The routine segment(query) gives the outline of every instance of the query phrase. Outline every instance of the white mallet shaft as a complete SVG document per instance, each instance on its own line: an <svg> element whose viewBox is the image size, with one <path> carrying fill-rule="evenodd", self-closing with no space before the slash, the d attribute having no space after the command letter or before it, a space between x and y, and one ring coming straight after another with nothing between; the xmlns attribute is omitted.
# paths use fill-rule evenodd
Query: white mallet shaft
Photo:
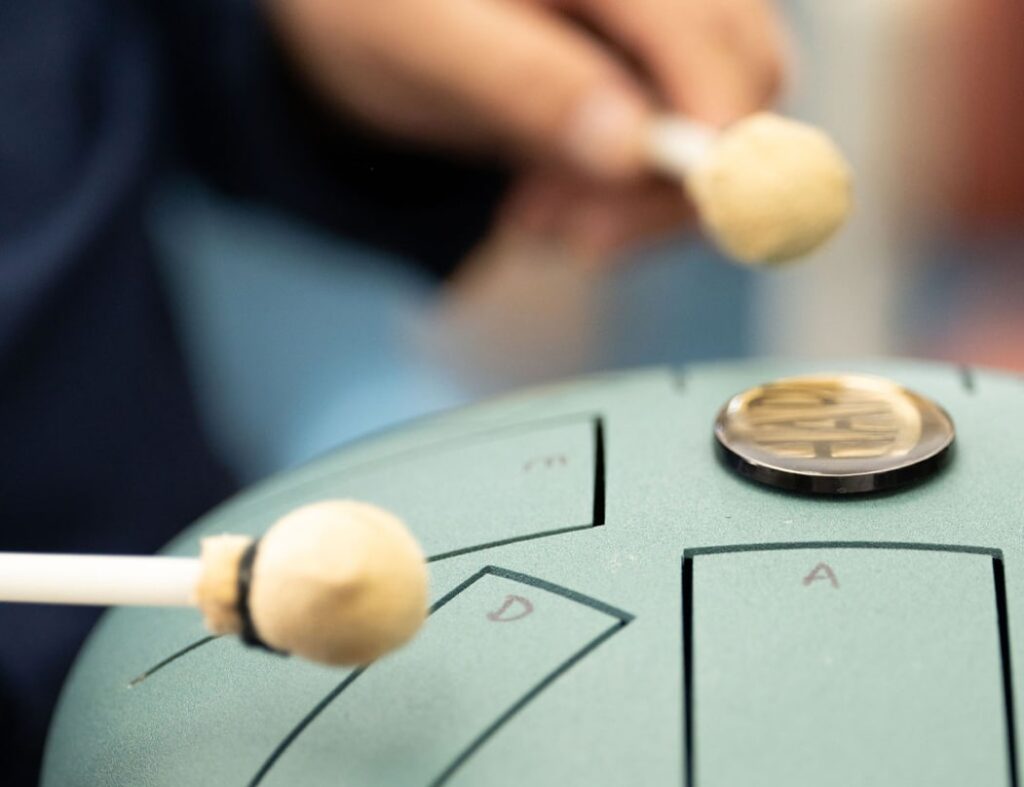
<svg viewBox="0 0 1024 787"><path fill-rule="evenodd" d="M719 133L713 128L680 116L665 115L653 122L649 130L647 145L649 158L653 166L666 174L684 179L706 160Z"/></svg>
<svg viewBox="0 0 1024 787"><path fill-rule="evenodd" d="M112 556L23 553L0 553L0 601L92 605L193 606L193 593L200 574L200 561L195 558Z"/></svg>

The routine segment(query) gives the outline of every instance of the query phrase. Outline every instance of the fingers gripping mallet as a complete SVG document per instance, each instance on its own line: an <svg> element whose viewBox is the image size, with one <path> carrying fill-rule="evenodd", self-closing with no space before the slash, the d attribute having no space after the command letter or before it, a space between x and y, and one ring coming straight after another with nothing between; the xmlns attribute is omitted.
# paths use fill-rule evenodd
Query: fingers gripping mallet
<svg viewBox="0 0 1024 787"><path fill-rule="evenodd" d="M198 606L209 629L216 634L238 633L247 642L329 664L365 664L411 639L426 617L428 600L426 563L421 549L400 520L376 506L352 501L328 500L301 507L280 519L259 540L238 534L203 538L199 558L165 557L137 557L0 553L0 601L112 605Z"/></svg>

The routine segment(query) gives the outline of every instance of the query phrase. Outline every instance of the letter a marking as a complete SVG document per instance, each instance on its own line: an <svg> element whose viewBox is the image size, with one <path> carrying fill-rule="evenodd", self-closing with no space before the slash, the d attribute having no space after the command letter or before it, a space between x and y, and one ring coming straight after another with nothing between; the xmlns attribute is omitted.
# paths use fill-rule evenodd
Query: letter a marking
<svg viewBox="0 0 1024 787"><path fill-rule="evenodd" d="M805 586L809 586L813 583L822 580L827 580L832 584L833 588L838 589L839 585L837 578L832 568L826 562L820 562L803 578L802 583Z"/></svg>

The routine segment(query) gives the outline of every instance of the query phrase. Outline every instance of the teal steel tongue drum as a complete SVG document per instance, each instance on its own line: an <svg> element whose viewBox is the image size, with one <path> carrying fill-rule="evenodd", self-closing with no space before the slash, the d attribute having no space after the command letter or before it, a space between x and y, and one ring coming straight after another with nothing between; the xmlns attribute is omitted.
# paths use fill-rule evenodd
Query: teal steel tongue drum
<svg viewBox="0 0 1024 787"><path fill-rule="evenodd" d="M87 642L66 684L47 744L44 786L321 785L666 785L694 787L861 785L1015 787L1018 782L1020 688L1024 662L1024 380L938 364L887 361L826 364L760 361L605 375L527 392L410 424L349 446L247 491L207 515L166 548L166 555L195 555L200 537L223 532L259 535L284 513L318 499L351 498L381 505L404 520L430 557L430 616L411 644L361 669L330 668L207 635L189 610L130 608L108 612Z"/></svg>

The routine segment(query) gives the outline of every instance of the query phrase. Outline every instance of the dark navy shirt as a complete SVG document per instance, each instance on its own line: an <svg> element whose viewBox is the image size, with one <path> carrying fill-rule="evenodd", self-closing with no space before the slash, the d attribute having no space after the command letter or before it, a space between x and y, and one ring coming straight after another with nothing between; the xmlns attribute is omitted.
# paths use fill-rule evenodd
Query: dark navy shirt
<svg viewBox="0 0 1024 787"><path fill-rule="evenodd" d="M7 0L0 4L0 550L145 553L154 551L191 520L231 492L234 482L210 450L200 431L161 289L143 217L156 183L171 169L188 167L231 195L293 211L340 233L400 254L442 275L464 253L487 219L500 185L500 176L383 144L340 123L303 92L251 0L87 0ZM97 613L88 609L0 603L0 770L4 784L33 783L48 719L67 666Z"/></svg>

